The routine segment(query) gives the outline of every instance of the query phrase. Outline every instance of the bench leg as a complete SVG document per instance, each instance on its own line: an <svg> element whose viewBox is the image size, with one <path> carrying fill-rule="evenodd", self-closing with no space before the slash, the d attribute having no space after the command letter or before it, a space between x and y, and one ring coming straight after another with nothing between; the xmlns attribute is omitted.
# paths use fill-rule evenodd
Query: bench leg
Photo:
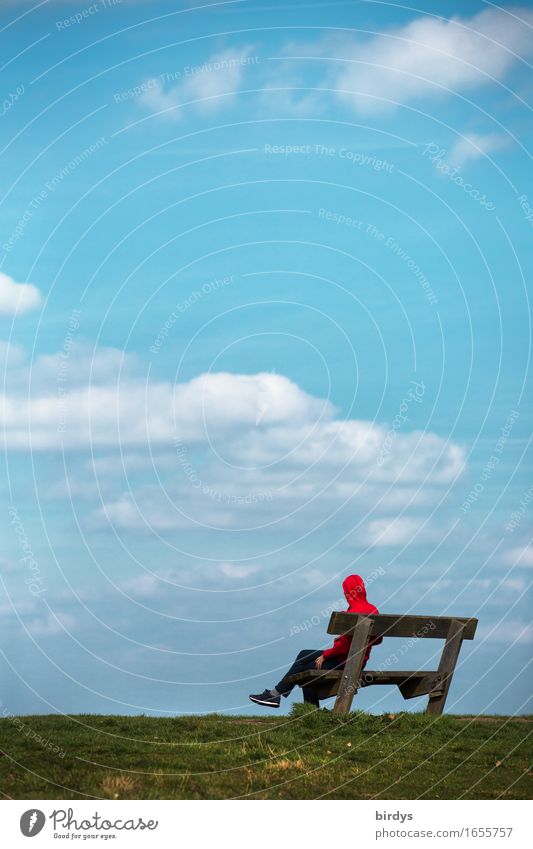
<svg viewBox="0 0 533 849"><path fill-rule="evenodd" d="M430 694L426 713L434 715L441 715L442 714L461 647L464 628L463 624L456 619L451 621L438 669L439 674L442 676L437 693L433 696Z"/></svg>
<svg viewBox="0 0 533 849"><path fill-rule="evenodd" d="M358 622L352 630L352 639L344 669L341 677L337 696L332 713L341 714L349 713L353 699L357 691L363 667L365 653L373 623L370 619L360 617Z"/></svg>
<svg viewBox="0 0 533 849"><path fill-rule="evenodd" d="M314 705L315 707L319 707L319 699L315 688L311 686L302 686L303 699L305 703Z"/></svg>

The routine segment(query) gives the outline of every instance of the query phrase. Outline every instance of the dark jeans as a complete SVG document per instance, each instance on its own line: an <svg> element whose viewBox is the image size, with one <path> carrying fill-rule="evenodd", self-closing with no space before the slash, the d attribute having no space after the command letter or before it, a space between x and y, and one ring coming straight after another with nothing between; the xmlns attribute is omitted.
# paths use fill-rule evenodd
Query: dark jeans
<svg viewBox="0 0 533 849"><path fill-rule="evenodd" d="M318 650L302 650L276 687L279 693L286 696L289 694L295 685L286 683L286 677L294 674L312 669L316 669L315 660L322 655L322 651ZM305 686L302 688L304 701L319 706L319 701L315 689L311 686ZM329 659L325 658L323 663L322 670L328 669L343 668L344 663L335 658Z"/></svg>

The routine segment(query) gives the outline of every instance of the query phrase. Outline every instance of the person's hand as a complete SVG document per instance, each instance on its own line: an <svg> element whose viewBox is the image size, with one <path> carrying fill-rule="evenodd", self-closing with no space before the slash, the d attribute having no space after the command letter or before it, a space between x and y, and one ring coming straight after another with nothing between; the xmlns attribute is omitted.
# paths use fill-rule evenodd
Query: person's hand
<svg viewBox="0 0 533 849"><path fill-rule="evenodd" d="M322 655L315 660L315 664L316 668L320 670L322 667L324 660L324 656Z"/></svg>

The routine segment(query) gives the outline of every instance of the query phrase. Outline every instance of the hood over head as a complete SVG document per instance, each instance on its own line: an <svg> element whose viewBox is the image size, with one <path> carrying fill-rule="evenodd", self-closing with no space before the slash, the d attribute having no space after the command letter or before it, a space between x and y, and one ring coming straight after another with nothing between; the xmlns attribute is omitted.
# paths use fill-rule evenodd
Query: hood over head
<svg viewBox="0 0 533 849"><path fill-rule="evenodd" d="M344 593L350 609L360 606L365 606L368 604L366 594L366 589L363 579L358 575L350 575L344 580L342 585Z"/></svg>
<svg viewBox="0 0 533 849"><path fill-rule="evenodd" d="M373 615L379 615L379 611L377 607L368 601L366 597L366 590L364 582L360 575L350 575L344 580L342 585L345 597L348 603L348 611L354 614ZM333 647L326 649L323 653L324 657L329 658L335 657L343 660L349 656L349 651L352 638L350 634L344 633L335 638ZM372 646L382 642L382 636L377 637L371 637L367 644L364 657L364 665L368 660Z"/></svg>

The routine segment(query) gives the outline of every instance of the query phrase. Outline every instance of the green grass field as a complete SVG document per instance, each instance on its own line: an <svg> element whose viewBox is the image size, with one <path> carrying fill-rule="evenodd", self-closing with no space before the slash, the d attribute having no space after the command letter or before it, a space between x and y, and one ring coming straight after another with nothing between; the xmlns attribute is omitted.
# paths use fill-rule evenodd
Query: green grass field
<svg viewBox="0 0 533 849"><path fill-rule="evenodd" d="M5 798L199 799L244 798L275 799L344 798L379 799L531 798L531 718L494 717L476 718L449 716L434 718L421 714L373 715L357 712L341 718L297 704L290 716L229 717L218 715L172 718L101 716L96 715L11 717L1 719L0 788Z"/></svg>

